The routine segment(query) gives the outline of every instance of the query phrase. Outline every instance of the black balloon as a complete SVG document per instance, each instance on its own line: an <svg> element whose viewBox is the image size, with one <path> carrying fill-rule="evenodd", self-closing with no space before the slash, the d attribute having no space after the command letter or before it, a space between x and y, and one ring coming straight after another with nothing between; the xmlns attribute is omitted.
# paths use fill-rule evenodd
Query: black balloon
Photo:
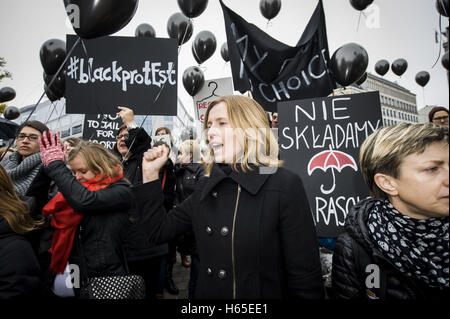
<svg viewBox="0 0 450 319"><path fill-rule="evenodd" d="M406 60L401 58L396 60L392 63L391 68L394 73L399 76L403 75L407 69L408 65L408 64Z"/></svg>
<svg viewBox="0 0 450 319"><path fill-rule="evenodd" d="M44 84L44 88L46 95L51 102L53 102L59 99L59 98L52 90L48 88L47 84Z"/></svg>
<svg viewBox="0 0 450 319"><path fill-rule="evenodd" d="M430 79L430 75L429 73L425 71L420 71L422 72L417 73L416 78L415 76L416 83L423 87L428 83Z"/></svg>
<svg viewBox="0 0 450 319"><path fill-rule="evenodd" d="M135 36L138 37L146 37L155 38L156 34L156 33L153 27L149 24L143 23L138 26L135 31Z"/></svg>
<svg viewBox="0 0 450 319"><path fill-rule="evenodd" d="M66 57L66 44L64 41L57 39L52 39L45 41L42 45L40 49L40 57L41 63L44 69L45 73L50 74L54 74L56 73Z"/></svg>
<svg viewBox="0 0 450 319"><path fill-rule="evenodd" d="M361 11L365 10L367 7L373 3L373 0L350 0L350 3L356 10Z"/></svg>
<svg viewBox="0 0 450 319"><path fill-rule="evenodd" d="M449 4L450 0L436 0L436 7L438 12L443 16L448 17L449 9Z"/></svg>
<svg viewBox="0 0 450 319"><path fill-rule="evenodd" d="M260 6L259 4L261 14L267 19L269 20L274 18L279 12L281 8L281 0L260 0Z"/></svg>
<svg viewBox="0 0 450 319"><path fill-rule="evenodd" d="M204 76L202 71L199 67L195 66L191 67L190 67L184 71L182 79L184 87L188 93L192 96L196 95L201 89L203 86L205 81Z"/></svg>
<svg viewBox="0 0 450 319"><path fill-rule="evenodd" d="M16 93L14 89L10 87L4 87L0 89L0 103L6 102L11 100L15 98L16 97Z"/></svg>
<svg viewBox="0 0 450 319"><path fill-rule="evenodd" d="M389 71L390 65L388 61L383 59L381 60L379 60L375 65L375 70L379 75L383 76Z"/></svg>
<svg viewBox="0 0 450 319"><path fill-rule="evenodd" d="M349 85L353 83L357 80L361 78L366 70L369 60L368 55L365 49L361 46L355 43L350 43L343 46L336 50L331 59L331 69L334 77L336 81L344 87Z"/></svg>
<svg viewBox="0 0 450 319"><path fill-rule="evenodd" d="M17 119L20 115L20 111L17 107L13 106L9 106L7 107L6 107L3 113L5 118L8 120L13 120Z"/></svg>
<svg viewBox="0 0 450 319"><path fill-rule="evenodd" d="M193 33L193 25L191 21L183 14L178 12L172 15L169 19L167 25L167 30L169 37L178 40L178 45L181 45L187 42L191 37Z"/></svg>
<svg viewBox="0 0 450 319"><path fill-rule="evenodd" d="M449 70L449 54L447 50L443 56L441 60L442 64L443 65L445 69Z"/></svg>
<svg viewBox="0 0 450 319"><path fill-rule="evenodd" d="M214 53L216 49L217 44L216 39L213 33L209 31L201 31L195 38L192 44L192 52L196 61L201 64L211 57Z"/></svg>
<svg viewBox="0 0 450 319"><path fill-rule="evenodd" d="M366 80L368 75L367 76L367 72L365 72L362 77L355 82L358 86L362 85Z"/></svg>
<svg viewBox="0 0 450 319"><path fill-rule="evenodd" d="M73 24L75 33L79 35L82 38L89 39L112 34L118 31L128 24L134 15L138 5L138 0L64 0L64 4L69 18L73 18L74 12L69 5L76 5L79 9L79 21L73 19L72 24L78 22L79 26Z"/></svg>
<svg viewBox="0 0 450 319"><path fill-rule="evenodd" d="M180 8L184 15L190 18L194 18L197 17L203 13L206 8L208 4L208 0L178 0L178 4Z"/></svg>
<svg viewBox="0 0 450 319"><path fill-rule="evenodd" d="M65 90L65 80L66 72L65 70L61 72L60 72L56 78L54 80L50 88L52 92L58 99L64 96ZM44 72L43 76L45 84L48 86L53 78L55 76L53 75L49 75Z"/></svg>
<svg viewBox="0 0 450 319"><path fill-rule="evenodd" d="M228 46L226 41L225 44L224 42L221 48L221 55L223 59L224 59L226 63L227 62L230 60L229 57Z"/></svg>

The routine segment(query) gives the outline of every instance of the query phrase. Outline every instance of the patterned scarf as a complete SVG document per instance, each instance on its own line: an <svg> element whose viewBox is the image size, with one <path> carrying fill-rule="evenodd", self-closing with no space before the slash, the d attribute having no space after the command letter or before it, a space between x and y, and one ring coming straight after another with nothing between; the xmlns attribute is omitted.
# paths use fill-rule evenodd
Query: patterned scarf
<svg viewBox="0 0 450 319"><path fill-rule="evenodd" d="M50 270L55 273L64 273L72 249L73 243L77 228L84 216L83 214L74 211L63 196L61 192L60 192L52 198L42 210L43 216L47 217L52 213L51 225L55 230L52 241L52 248L49 250L52 255L51 259ZM99 178L98 174L95 178L81 184L91 191L95 191L106 188L111 184L123 178L123 172L121 175L113 178L111 177L107 177L102 180L98 181Z"/></svg>
<svg viewBox="0 0 450 319"><path fill-rule="evenodd" d="M40 153L36 153L32 155L28 156L21 162L21 155L17 152L15 152L7 158L3 160L1 164L11 178L13 182L16 191L22 195L25 195L31 184L34 179L38 173L40 168L42 165Z"/></svg>
<svg viewBox="0 0 450 319"><path fill-rule="evenodd" d="M439 287L449 287L449 217L437 218L430 218L422 220L412 218L404 215L397 211L389 201L384 201L376 201L373 209L369 213L367 224L369 228L370 235L376 246L387 259L401 272L407 276L419 280L429 286L434 288Z"/></svg>

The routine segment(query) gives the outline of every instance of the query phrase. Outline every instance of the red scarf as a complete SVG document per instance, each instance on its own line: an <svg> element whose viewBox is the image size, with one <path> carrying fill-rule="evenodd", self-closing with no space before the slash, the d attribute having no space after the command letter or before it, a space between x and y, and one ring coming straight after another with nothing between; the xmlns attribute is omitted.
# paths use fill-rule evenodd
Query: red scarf
<svg viewBox="0 0 450 319"><path fill-rule="evenodd" d="M47 217L52 213L51 225L55 230L52 242L52 246L49 251L52 255L51 259L50 270L55 273L64 273L72 248L76 230L84 216L83 214L74 211L60 192L51 199L43 209L43 216ZM105 188L111 184L123 178L123 171L121 175L116 177L107 177L99 181L100 176L98 175L94 178L82 184L84 186L90 191L96 191Z"/></svg>

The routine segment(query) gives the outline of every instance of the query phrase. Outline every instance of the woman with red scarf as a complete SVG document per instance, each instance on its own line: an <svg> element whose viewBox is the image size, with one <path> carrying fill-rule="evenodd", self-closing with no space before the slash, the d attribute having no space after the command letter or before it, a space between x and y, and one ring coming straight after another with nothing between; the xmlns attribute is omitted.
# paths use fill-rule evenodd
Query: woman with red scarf
<svg viewBox="0 0 450 319"><path fill-rule="evenodd" d="M39 141L44 172L56 183L60 191L43 209L43 216L52 215L51 224L55 230L52 242L50 271L56 274L53 291L57 296L71 296L78 295L78 290L66 286L69 265L74 264L80 267L81 280L82 284L86 278L108 276L123 275L127 273L125 267L121 246L130 223L128 216L128 212L132 204L129 184L123 180L123 171L118 159L100 144L83 141L69 153L68 158L69 170L66 166L64 152L61 147L59 136L50 132L48 137L46 133ZM80 248L84 257L80 260Z"/></svg>

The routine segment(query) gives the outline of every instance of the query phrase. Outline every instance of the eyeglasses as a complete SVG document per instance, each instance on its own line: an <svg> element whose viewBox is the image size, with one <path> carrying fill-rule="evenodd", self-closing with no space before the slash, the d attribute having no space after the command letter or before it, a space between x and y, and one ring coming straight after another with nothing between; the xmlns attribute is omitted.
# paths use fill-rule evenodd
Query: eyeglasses
<svg viewBox="0 0 450 319"><path fill-rule="evenodd" d="M449 117L450 116L440 116L442 117L437 117L433 118L433 121L440 121L442 120L447 121Z"/></svg>
<svg viewBox="0 0 450 319"><path fill-rule="evenodd" d="M21 140L19 141L25 140L25 138L28 138L30 141L35 142L38 140L39 136L34 134L26 135L28 134L22 134L22 133L17 136L17 140Z"/></svg>
<svg viewBox="0 0 450 319"><path fill-rule="evenodd" d="M123 139L121 138L127 139L129 138L129 134L120 134L116 136L117 141L118 140Z"/></svg>

